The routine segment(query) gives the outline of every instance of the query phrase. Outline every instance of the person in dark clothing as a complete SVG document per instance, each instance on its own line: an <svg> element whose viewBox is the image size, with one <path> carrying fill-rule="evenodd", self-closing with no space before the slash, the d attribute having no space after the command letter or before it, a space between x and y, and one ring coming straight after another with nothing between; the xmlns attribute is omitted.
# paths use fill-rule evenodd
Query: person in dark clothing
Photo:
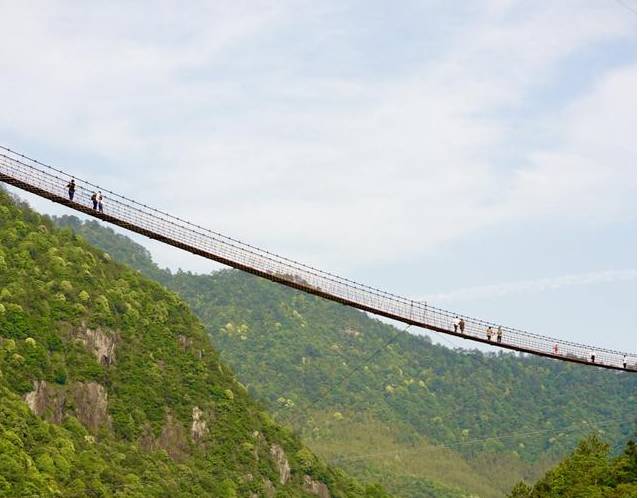
<svg viewBox="0 0 639 498"><path fill-rule="evenodd" d="M459 320L459 328L461 333L463 334L465 329L465 322L463 318Z"/></svg>
<svg viewBox="0 0 639 498"><path fill-rule="evenodd" d="M98 196L97 192L94 192L91 197L91 200L93 204L93 209L96 210L97 210L98 206Z"/></svg>
<svg viewBox="0 0 639 498"><path fill-rule="evenodd" d="M101 191L97 194L98 208L99 212L103 213L103 196L101 192Z"/></svg>
<svg viewBox="0 0 639 498"><path fill-rule="evenodd" d="M502 328L500 325L497 330L497 342L500 343L502 342L502 334L503 336Z"/></svg>
<svg viewBox="0 0 639 498"><path fill-rule="evenodd" d="M71 201L73 201L74 197L74 194L76 189L75 180L72 178L70 182L69 182L67 186L69 199Z"/></svg>
<svg viewBox="0 0 639 498"><path fill-rule="evenodd" d="M627 367L627 355L624 354L623 359L623 368L626 369Z"/></svg>

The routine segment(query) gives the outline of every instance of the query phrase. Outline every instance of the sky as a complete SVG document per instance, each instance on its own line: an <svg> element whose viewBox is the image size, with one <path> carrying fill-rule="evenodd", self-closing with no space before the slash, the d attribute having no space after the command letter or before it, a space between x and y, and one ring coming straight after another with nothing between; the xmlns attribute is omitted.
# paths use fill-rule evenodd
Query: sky
<svg viewBox="0 0 639 498"><path fill-rule="evenodd" d="M631 0L532 1L500 0L367 1L65 2L0 2L4 20L0 38L0 143L124 195L269 250L370 285L514 327L595 345L636 352L636 4ZM150 249L159 265L206 273L218 268L213 263L135 236ZM61 214L65 209L24 193L23 197L41 212ZM457 339L444 339L453 346L472 346Z"/></svg>

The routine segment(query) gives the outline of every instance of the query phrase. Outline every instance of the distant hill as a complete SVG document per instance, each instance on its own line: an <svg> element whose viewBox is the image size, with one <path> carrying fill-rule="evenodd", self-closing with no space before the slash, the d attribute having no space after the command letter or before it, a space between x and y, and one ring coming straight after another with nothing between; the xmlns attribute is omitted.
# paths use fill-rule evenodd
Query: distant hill
<svg viewBox="0 0 639 498"><path fill-rule="evenodd" d="M585 431L597 430L615 445L636 436L636 376L509 353L487 354L474 350L452 350L432 343L426 338L402 332L363 313L232 270L202 275L158 269L146 249L94 221L82 223L75 217L61 217L56 223L69 227L116 258L176 291L202 320L224 360L234 368L249 393L265 401L279 419L301 433L309 447L362 477L379 479L400 496L462 496L470 492L482 496L503 496L518 479L534 479L573 449Z"/></svg>
<svg viewBox="0 0 639 498"><path fill-rule="evenodd" d="M366 487L324 463L250 397L213 348L205 330L182 299L155 282L118 263L68 230L63 230L0 190L0 496L41 497L194 497L314 497L388 496L377 486Z"/></svg>

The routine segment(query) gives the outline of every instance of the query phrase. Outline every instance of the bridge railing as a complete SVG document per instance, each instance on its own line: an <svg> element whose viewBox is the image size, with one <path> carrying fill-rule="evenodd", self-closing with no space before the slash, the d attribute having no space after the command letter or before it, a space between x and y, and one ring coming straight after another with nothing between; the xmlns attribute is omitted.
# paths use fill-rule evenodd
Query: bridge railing
<svg viewBox="0 0 639 498"><path fill-rule="evenodd" d="M77 178L73 203L65 200L71 175L0 146L0 179L45 192L48 197L80 210L210 258L291 286L374 313L428 329L506 348L618 369L637 370L637 355L539 335L437 308L424 303L399 296L331 274L247 244L145 205ZM104 214L92 210L91 194L101 190L104 198ZM454 324L461 318L465 323L463 331ZM492 338L487 335L489 326L493 332ZM498 343L497 331L500 327L501 337Z"/></svg>

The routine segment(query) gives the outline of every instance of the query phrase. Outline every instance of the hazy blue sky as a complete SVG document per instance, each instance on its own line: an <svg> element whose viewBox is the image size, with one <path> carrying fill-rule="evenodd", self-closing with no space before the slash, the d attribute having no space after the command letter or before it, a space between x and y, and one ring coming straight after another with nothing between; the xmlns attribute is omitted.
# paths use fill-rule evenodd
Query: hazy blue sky
<svg viewBox="0 0 639 498"><path fill-rule="evenodd" d="M3 26L0 36L0 142L126 195L268 249L375 286L532 331L629 350L636 350L636 22L632 0L528 1L314 1L234 2L2 2ZM161 265L208 272L214 265L167 247L145 242ZM61 208L25 195L40 211L60 213Z"/></svg>

